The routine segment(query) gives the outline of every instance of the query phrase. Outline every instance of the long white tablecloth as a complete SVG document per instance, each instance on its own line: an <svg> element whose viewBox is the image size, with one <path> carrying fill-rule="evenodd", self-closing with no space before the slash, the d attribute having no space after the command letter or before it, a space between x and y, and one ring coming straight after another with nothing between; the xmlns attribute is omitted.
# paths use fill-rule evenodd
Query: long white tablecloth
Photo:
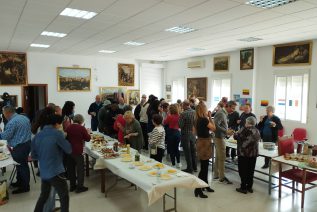
<svg viewBox="0 0 317 212"><path fill-rule="evenodd" d="M13 159L9 151L6 146L7 144L6 140L0 140L1 143L5 143L5 146L1 148L3 148L3 152L9 156L9 158L4 160L1 160L0 163L0 168L2 168L6 167L10 165L14 165L17 164Z"/></svg>
<svg viewBox="0 0 317 212"><path fill-rule="evenodd" d="M120 157L115 159L103 159L105 165L108 170L119 176L138 186L148 194L148 205L152 204L158 200L167 192L174 188L186 188L190 189L207 187L208 185L203 181L196 177L196 176L179 171L180 175L185 175L179 177L175 175L172 175L172 179L168 180L162 180L147 174L151 171L156 170L154 169L147 171L142 171L137 168L133 169L129 168L129 162L122 162ZM91 143L87 142L85 146L85 153L92 157L97 159L102 157L101 153L91 150ZM174 169L166 165L162 170L161 168L161 173L165 173L169 169ZM141 161L145 161L149 160L149 158L141 154ZM153 165L158 162L154 161L150 163L145 162L145 165Z"/></svg>

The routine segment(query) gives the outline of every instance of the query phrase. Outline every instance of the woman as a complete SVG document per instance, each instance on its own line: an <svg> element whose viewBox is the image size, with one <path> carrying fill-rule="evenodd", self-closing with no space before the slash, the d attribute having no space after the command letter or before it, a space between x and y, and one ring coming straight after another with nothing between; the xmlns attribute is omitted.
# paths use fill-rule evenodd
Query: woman
<svg viewBox="0 0 317 212"><path fill-rule="evenodd" d="M283 129L283 127L279 118L275 115L274 114L275 108L272 106L268 106L266 109L267 116L262 116L260 117L260 121L258 124L258 129L260 130L261 136L263 142L272 142L276 143L278 139L278 131L282 129ZM262 167L262 169L268 168L269 166L269 158L266 157L265 159L265 163Z"/></svg>
<svg viewBox="0 0 317 212"><path fill-rule="evenodd" d="M147 132L149 133L153 131L154 127L153 123L152 122L153 115L161 113L160 112L160 101L156 99L151 102L147 111L148 119L148 127Z"/></svg>
<svg viewBox="0 0 317 212"><path fill-rule="evenodd" d="M166 102L160 105L162 106L158 109L160 110L160 114L163 118L163 122L165 120L168 114L169 103Z"/></svg>
<svg viewBox="0 0 317 212"><path fill-rule="evenodd" d="M64 132L71 123L72 125L72 121L74 114L75 103L71 101L66 101L62 109L62 115L64 118L63 125L62 123L63 128Z"/></svg>
<svg viewBox="0 0 317 212"><path fill-rule="evenodd" d="M259 130L255 127L256 125L256 118L251 116L246 119L245 127L242 127L234 137L238 142L237 143L238 161L238 165L239 175L241 179L241 184L239 189L238 187L235 191L246 194L248 192L253 193L253 188L252 190L254 173L256 161L258 154L258 144L261 138Z"/></svg>
<svg viewBox="0 0 317 212"><path fill-rule="evenodd" d="M157 114L154 114L152 120L154 126L155 126L152 132L150 133L149 134L149 144L151 148L150 157L161 163L162 163L162 159L164 155L165 147L165 131L163 126L162 125L163 119L161 115Z"/></svg>
<svg viewBox="0 0 317 212"><path fill-rule="evenodd" d="M207 110L207 108L204 102L200 102L196 107L195 124L195 130L198 138L196 144L197 154L199 161L200 159L201 168L198 177L202 180L206 182L208 185L208 173L209 159L211 158L212 154L212 142L211 138L210 131L214 131L217 129L216 128L211 116L211 112ZM200 188L196 188L194 193L195 193L196 198L198 196L201 198L207 198L208 196L203 193L203 189ZM208 192L214 192L214 190L209 187L205 188Z"/></svg>
<svg viewBox="0 0 317 212"><path fill-rule="evenodd" d="M126 124L124 128L124 136L125 142L126 144L130 144L130 146L138 151L139 151L142 149L143 145L143 139L142 130L139 122L136 120L132 111L128 111L124 113L124 118L126 122Z"/></svg>
<svg viewBox="0 0 317 212"><path fill-rule="evenodd" d="M166 133L167 147L167 151L170 155L171 161L173 166L175 166L175 159L176 157L177 164L177 168L181 168L180 159L180 155L179 148L180 138L181 136L178 123L179 119L179 115L178 106L177 104L172 104L169 108L169 113L164 121L164 125L166 126Z"/></svg>
<svg viewBox="0 0 317 212"><path fill-rule="evenodd" d="M113 127L116 132L117 130L117 137L119 142L123 144L124 142L124 127L126 123L124 119L123 114L127 111L132 111L132 107L129 105L127 105L122 111L122 112L120 111L116 118L115 122Z"/></svg>

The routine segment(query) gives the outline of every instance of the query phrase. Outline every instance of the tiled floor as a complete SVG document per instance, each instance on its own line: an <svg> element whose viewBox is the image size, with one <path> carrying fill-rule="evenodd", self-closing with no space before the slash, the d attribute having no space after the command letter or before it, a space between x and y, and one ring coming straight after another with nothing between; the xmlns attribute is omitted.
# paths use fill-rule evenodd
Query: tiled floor
<svg viewBox="0 0 317 212"><path fill-rule="evenodd" d="M301 195L297 193L293 195L288 188L283 188L282 199L278 199L278 194L277 189L273 191L271 196L268 195L267 187L266 183L255 180L253 194L241 194L236 192L235 188L239 186L239 178L238 174L232 171L227 171L227 177L233 181L234 185L224 185L214 181L210 185L217 192L208 194L209 198L205 199L195 198L192 190L178 189L177 207L179 212L200 212L205 211L238 212L242 211L251 212L296 211L300 211L300 201ZM162 211L162 199L149 207L147 205L147 195L140 188L136 191L127 182L123 181L109 193L108 199L100 192L99 175L95 172L91 172L91 176L85 180L86 184L89 188L89 191L82 194L70 193L70 211L79 212L85 212L89 211L100 212L98 211L117 212L125 211L134 212L157 212ZM17 195L10 195L10 199L9 203L0 207L0 211L25 212L33 211L36 202L39 195L40 187L40 182L34 183L31 177L31 192ZM317 188L306 192L305 205L305 212L317 212ZM262 165L262 160L260 157L257 164L258 168ZM8 178L11 168L8 171L4 177ZM168 205L173 204L169 200ZM4 179L1 175L0 179Z"/></svg>

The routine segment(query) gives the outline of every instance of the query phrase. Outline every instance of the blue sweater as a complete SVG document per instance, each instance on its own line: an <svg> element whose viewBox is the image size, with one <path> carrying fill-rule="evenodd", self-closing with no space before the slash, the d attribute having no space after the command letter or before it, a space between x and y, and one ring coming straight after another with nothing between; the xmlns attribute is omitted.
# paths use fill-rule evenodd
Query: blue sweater
<svg viewBox="0 0 317 212"><path fill-rule="evenodd" d="M63 133L52 126L45 126L42 131L41 131L33 138L32 143L31 154L33 159L39 160L41 178L44 180L48 180L65 171L63 164L63 153L70 154L72 150L69 142L65 138Z"/></svg>

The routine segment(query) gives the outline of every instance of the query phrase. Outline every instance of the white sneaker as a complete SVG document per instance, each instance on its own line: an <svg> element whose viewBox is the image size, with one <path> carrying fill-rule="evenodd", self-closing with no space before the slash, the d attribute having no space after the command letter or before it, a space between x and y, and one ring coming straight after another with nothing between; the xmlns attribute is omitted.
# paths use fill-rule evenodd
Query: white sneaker
<svg viewBox="0 0 317 212"><path fill-rule="evenodd" d="M183 167L182 166L182 164L181 163L177 163L176 167L179 168Z"/></svg>

